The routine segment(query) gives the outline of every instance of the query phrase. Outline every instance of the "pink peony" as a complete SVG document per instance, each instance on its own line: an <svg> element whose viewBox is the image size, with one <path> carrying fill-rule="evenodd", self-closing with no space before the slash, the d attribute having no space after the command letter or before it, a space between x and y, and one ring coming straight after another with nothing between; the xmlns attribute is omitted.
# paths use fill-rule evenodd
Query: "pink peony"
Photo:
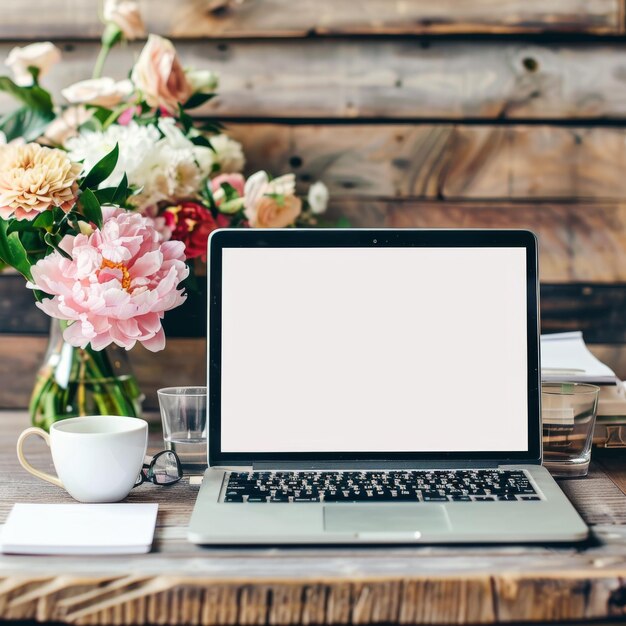
<svg viewBox="0 0 626 626"><path fill-rule="evenodd" d="M139 341L150 351L162 350L165 345L165 337L161 324L164 312L179 306L187 299L178 285L188 274L182 241L164 242L154 227L152 219L139 214L112 208L103 208L104 224L102 230L95 230L92 234L66 235L59 246L70 255L70 260L55 251L32 266L33 287L53 296L36 304L49 316L70 321L63 338L72 345L85 348L89 342L96 351L114 343L129 350Z"/></svg>

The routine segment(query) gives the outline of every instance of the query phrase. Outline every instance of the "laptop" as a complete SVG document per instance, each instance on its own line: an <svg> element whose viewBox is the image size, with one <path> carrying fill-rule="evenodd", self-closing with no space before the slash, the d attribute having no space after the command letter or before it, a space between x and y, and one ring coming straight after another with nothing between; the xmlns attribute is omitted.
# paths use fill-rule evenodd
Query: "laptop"
<svg viewBox="0 0 626 626"><path fill-rule="evenodd" d="M189 541L201 544L373 544L532 542L568 542L586 539L588 529L541 462L541 444L537 242L532 232L516 230L403 230L320 229L242 230L216 230L209 239L208 463L188 530Z"/></svg>

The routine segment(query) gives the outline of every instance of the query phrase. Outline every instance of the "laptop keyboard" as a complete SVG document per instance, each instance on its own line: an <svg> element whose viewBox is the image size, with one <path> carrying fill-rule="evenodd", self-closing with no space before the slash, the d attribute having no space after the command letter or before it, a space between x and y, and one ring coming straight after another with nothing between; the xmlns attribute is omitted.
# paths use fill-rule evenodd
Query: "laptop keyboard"
<svg viewBox="0 0 626 626"><path fill-rule="evenodd" d="M487 470L446 470L338 472L324 471L230 472L223 501L232 503L291 502L451 502L520 501L541 499L523 470L510 470L491 469Z"/></svg>

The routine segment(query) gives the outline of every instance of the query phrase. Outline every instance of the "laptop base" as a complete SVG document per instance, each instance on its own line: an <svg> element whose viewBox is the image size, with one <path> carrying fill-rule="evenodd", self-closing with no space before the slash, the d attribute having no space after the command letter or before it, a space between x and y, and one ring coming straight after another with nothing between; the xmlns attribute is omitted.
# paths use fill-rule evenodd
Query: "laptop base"
<svg viewBox="0 0 626 626"><path fill-rule="evenodd" d="M494 502L461 502L339 503L308 502L276 503L223 503L224 469L211 468L206 471L189 526L188 538L192 543L210 545L247 544L251 545L334 544L543 543L583 541L588 537L588 528L546 469L541 466L506 466L526 470L542 495L540 501Z"/></svg>

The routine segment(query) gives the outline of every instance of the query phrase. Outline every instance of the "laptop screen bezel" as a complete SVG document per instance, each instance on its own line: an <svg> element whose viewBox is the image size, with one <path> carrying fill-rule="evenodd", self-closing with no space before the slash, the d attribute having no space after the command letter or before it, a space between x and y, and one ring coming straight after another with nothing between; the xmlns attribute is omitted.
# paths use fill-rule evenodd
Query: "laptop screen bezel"
<svg viewBox="0 0 626 626"><path fill-rule="evenodd" d="M207 334L208 436L209 466L242 465L264 462L340 462L481 461L504 463L540 463L541 459L538 272L537 241L533 233L525 230L381 229L221 229L213 232L208 241L208 330ZM222 249L227 248L291 248L297 247L320 248L370 247L374 248L387 247L481 247L522 248L526 249L527 311L528 451L418 452L226 452L222 451L221 433L222 275ZM485 381L485 391L489 391L489 381Z"/></svg>

